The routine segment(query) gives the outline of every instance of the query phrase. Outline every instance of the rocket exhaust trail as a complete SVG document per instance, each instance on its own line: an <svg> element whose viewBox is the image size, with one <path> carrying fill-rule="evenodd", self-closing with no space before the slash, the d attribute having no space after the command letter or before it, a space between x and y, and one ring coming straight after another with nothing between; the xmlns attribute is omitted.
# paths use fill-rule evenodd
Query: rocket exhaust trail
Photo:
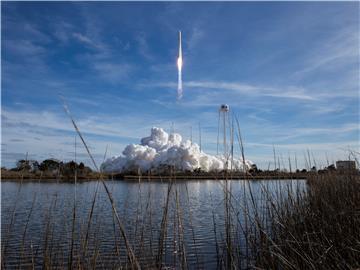
<svg viewBox="0 0 360 270"><path fill-rule="evenodd" d="M181 31L179 31L179 55L177 60L178 72L178 84L177 95L177 99L179 100L181 99L183 95L182 78L182 67L183 63L182 58L182 51Z"/></svg>

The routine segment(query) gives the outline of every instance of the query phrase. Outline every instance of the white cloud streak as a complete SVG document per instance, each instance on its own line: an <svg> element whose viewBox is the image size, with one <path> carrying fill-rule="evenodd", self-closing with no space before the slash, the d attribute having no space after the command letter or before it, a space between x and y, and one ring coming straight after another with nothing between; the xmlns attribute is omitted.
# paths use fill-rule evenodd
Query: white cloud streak
<svg viewBox="0 0 360 270"><path fill-rule="evenodd" d="M347 30L338 33L333 37L327 40L322 42L322 46L311 50L309 54L304 62L304 67L294 73L294 78L301 78L315 72L322 71L333 70L338 68L342 66L348 66L355 63L359 64L359 58L360 54L359 49L359 44L358 29L345 29Z"/></svg>
<svg viewBox="0 0 360 270"><path fill-rule="evenodd" d="M212 90L225 91L232 92L236 94L241 94L251 96L266 96L278 98L296 99L299 100L312 101L317 99L316 95L313 95L307 92L305 89L297 87L284 87L284 89L280 89L272 87L266 86L262 86L246 84L238 82L212 81L188 81L184 83L184 88L191 89ZM176 84L171 82L165 83L153 83L143 84L139 86L146 87L155 87L176 88Z"/></svg>
<svg viewBox="0 0 360 270"><path fill-rule="evenodd" d="M83 34L75 32L72 35L76 40L84 44L95 48L100 49L103 47L101 46L103 45L99 44Z"/></svg>

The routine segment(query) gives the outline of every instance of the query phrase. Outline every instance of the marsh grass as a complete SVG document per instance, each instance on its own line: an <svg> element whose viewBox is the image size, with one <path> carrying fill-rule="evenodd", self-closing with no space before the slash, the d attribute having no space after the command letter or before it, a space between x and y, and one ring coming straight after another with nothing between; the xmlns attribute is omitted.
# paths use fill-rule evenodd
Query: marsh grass
<svg viewBox="0 0 360 270"><path fill-rule="evenodd" d="M296 194L297 198L290 196L269 209L272 217L271 233L261 244L265 246L260 250L263 256L259 256L256 262L257 266L265 267L271 265L275 267L290 269L357 269L360 265L360 181L358 175L348 175L329 174L327 175L314 175L308 178L308 189L307 193Z"/></svg>

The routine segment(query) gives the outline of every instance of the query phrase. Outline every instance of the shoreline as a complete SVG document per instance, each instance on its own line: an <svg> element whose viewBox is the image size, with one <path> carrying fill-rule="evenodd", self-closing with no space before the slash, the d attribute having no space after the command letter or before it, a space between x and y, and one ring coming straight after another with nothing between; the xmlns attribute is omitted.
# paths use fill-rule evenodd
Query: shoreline
<svg viewBox="0 0 360 270"><path fill-rule="evenodd" d="M238 172L230 173L223 172L213 173L186 173L180 172L172 174L150 174L146 175L126 174L113 174L93 172L89 174L77 175L77 183L95 181L102 179L106 181L146 182L179 181L204 181L211 180L215 181L228 180L248 180L253 181L276 180L305 180L312 176L321 175L341 175L345 172L338 171L318 172L296 172L292 173L268 171L270 172L259 172L251 174ZM0 180L2 182L28 182L61 183L74 183L75 176L71 174L67 175L62 175L46 173L13 172L15 171L2 170ZM350 173L358 176L359 172L355 171Z"/></svg>
<svg viewBox="0 0 360 270"><path fill-rule="evenodd" d="M100 180L102 176L105 181L142 182L185 181L202 181L241 180L260 181L267 180L306 180L311 174L303 174L289 173L273 174L251 175L238 174L230 175L219 174L215 175L214 174L190 175L186 174L170 175L143 175L101 174L97 173L89 176L85 176L77 177L77 183L96 181ZM25 174L5 174L1 173L0 182L19 182L26 183L30 182L49 183L74 183L74 176L70 177L47 175Z"/></svg>

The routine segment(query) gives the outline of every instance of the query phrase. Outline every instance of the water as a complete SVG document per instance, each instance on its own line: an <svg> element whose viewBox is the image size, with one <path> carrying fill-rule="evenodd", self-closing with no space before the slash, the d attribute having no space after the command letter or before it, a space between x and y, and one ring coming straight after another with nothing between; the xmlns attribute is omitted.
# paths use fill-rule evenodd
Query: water
<svg viewBox="0 0 360 270"><path fill-rule="evenodd" d="M126 265L127 260L125 246L108 197L102 184L97 182L88 182L76 184L56 183L27 183L1 182L1 233L3 260L6 268L32 267L41 268L48 266L64 268L69 264L71 244L73 238L73 264L95 265L99 268L113 268ZM164 239L164 253L161 264L173 269L182 268L182 264L186 264L189 268L215 269L224 264L221 259L226 249L225 241L226 203L225 182L211 180L180 182L172 186L169 198L166 227L166 235ZM140 183L120 181L106 182L113 197L117 211L131 246L140 262L145 268L153 266L159 252L159 242L169 185L167 182ZM228 181L229 198L232 240L239 249L239 259L246 254L243 252L244 238L243 228L246 217L250 220L257 212L264 220L267 215L266 204L270 197L272 201L279 201L297 190L304 190L305 184L304 180L267 180L250 182L240 181ZM73 235L72 232L75 197L76 199L76 215ZM90 223L89 217L97 188L98 190Z"/></svg>

